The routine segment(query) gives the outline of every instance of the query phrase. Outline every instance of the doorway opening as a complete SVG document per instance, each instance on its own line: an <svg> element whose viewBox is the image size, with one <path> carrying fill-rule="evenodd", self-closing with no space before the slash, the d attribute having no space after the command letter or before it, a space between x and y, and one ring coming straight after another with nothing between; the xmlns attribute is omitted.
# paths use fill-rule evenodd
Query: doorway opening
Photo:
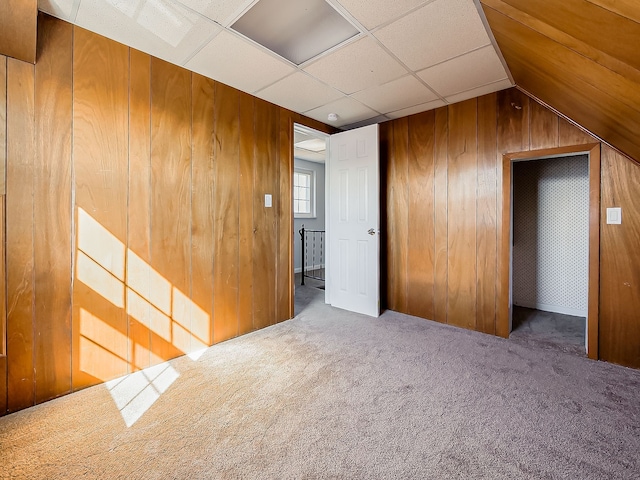
<svg viewBox="0 0 640 480"><path fill-rule="evenodd" d="M327 279L326 270L327 247L326 238L326 159L329 135L299 124L294 124L293 147L294 162L292 183L293 233L294 244L293 253L294 277L294 315L298 314L314 299L319 296L324 297Z"/></svg>
<svg viewBox="0 0 640 480"><path fill-rule="evenodd" d="M599 219L600 145L594 144L511 154L503 156L503 215L501 234L501 288L503 293L500 301L498 327L502 335L515 341L597 358L598 332L599 246Z"/></svg>
<svg viewBox="0 0 640 480"><path fill-rule="evenodd" d="M588 154L580 154L539 160L521 161L513 164L512 243L512 298L513 306L511 339L521 342L546 346L581 355L586 355L586 322L588 301L589 185Z"/></svg>

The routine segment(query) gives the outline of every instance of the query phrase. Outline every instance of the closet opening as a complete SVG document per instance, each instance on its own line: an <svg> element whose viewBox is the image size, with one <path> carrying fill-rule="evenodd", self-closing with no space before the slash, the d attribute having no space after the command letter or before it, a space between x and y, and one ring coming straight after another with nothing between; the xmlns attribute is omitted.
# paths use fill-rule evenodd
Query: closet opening
<svg viewBox="0 0 640 480"><path fill-rule="evenodd" d="M497 323L502 324L504 334L516 342L597 358L597 342L599 263L599 241L600 203L599 198L600 164L599 145L575 146L505 155L503 165L503 225L502 229L501 280L504 291L508 291L508 301L502 304Z"/></svg>

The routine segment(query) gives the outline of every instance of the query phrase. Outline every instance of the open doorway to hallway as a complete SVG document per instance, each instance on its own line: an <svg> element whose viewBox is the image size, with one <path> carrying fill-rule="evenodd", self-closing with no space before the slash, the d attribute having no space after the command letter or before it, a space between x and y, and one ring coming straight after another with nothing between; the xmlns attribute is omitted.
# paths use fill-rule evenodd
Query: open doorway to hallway
<svg viewBox="0 0 640 480"><path fill-rule="evenodd" d="M511 285L513 310L511 340L586 356L587 322L589 293L589 155L581 154L517 162L513 163L512 192L512 254Z"/></svg>
<svg viewBox="0 0 640 480"><path fill-rule="evenodd" d="M324 291L326 284L326 274L325 269L327 252L326 235L326 216L325 175L326 157L328 150L328 135L298 124L294 124L293 148L294 160L292 203L294 217L293 232L294 244L293 253L295 305L295 315L299 314L313 299L320 295L324 296Z"/></svg>

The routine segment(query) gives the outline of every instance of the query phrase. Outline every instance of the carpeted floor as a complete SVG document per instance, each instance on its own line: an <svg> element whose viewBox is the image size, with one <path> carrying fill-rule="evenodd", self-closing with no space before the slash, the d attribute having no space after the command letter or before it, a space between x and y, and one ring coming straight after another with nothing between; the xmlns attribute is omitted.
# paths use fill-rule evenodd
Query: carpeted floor
<svg viewBox="0 0 640 480"><path fill-rule="evenodd" d="M377 320L333 309L323 304L324 292L315 287L298 288L298 316L293 320L208 348L199 358L182 357L144 374L148 387L138 393L129 383L144 379L139 375L95 387L0 419L0 474L1 478L246 479L474 479L623 479L640 478L640 372L571 355L450 327L388 311ZM154 400L145 411L143 399Z"/></svg>
<svg viewBox="0 0 640 480"><path fill-rule="evenodd" d="M509 340L522 344L544 349L554 349L586 357L585 333L586 318L543 311L518 306L514 306L512 315L513 328Z"/></svg>

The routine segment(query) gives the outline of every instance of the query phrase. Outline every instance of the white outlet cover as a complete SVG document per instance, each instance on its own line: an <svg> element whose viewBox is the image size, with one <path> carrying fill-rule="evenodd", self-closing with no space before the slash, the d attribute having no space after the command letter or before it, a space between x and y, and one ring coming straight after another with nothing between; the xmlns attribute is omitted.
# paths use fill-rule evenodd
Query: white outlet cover
<svg viewBox="0 0 640 480"><path fill-rule="evenodd" d="M265 207L267 208L271 208L272 206L272 195L270 194L265 194Z"/></svg>
<svg viewBox="0 0 640 480"><path fill-rule="evenodd" d="M607 208L607 224L621 224L621 208L619 207L616 207L612 208Z"/></svg>

